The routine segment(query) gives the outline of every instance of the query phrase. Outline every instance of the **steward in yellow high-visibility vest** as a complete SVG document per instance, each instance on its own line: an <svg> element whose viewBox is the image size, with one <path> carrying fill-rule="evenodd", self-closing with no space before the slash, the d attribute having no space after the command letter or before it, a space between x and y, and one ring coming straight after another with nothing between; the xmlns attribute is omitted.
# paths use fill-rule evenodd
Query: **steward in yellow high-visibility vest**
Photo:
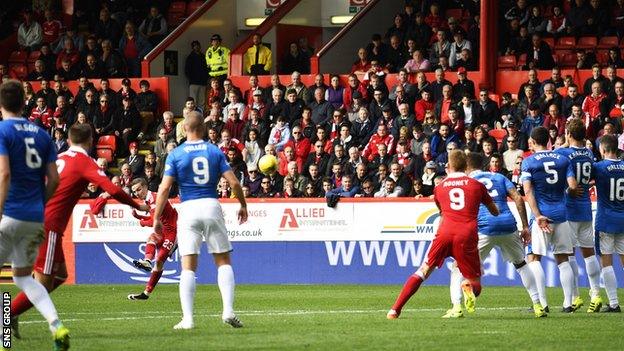
<svg viewBox="0 0 624 351"><path fill-rule="evenodd" d="M210 77L217 78L221 82L226 79L228 73L230 58L230 50L220 44L222 40L219 34L214 34L211 38L211 45L206 51L206 62L209 69L209 73Z"/></svg>

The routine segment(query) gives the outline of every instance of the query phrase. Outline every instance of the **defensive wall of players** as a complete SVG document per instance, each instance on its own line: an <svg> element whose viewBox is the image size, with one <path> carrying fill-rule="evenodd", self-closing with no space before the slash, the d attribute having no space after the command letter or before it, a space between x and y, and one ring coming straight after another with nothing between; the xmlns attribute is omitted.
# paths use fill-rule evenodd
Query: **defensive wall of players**
<svg viewBox="0 0 624 351"><path fill-rule="evenodd" d="M241 226L236 224L237 203L233 200L222 201L226 223L234 248L233 259L236 263L237 283L249 284L400 284L407 275L423 262L439 221L439 214L432 200L386 199L382 202L369 199L342 199L336 208L329 208L323 199L276 199L261 200L249 199L249 221ZM141 283L147 281L150 275L132 266L132 259L143 255L144 242L151 232L151 228L142 228L132 215L129 207L118 204L108 204L99 216L92 215L88 201L84 201L75 207L72 219L64 235L64 250L66 254L70 283L87 284L116 284ZM522 285L513 265L505 263L500 252L496 250L484 261L484 285ZM165 268L161 283L178 283L179 274L178 255L174 256ZM546 273L548 286L559 286L555 261L547 257L543 262ZM449 269L445 267L431 276L432 284L448 284ZM209 269L198 272L198 282L213 284L217 280ZM200 258L202 265L212 265L211 258L204 250ZM580 281L581 286L587 286L586 274L582 270ZM620 286L624 281L621 269L616 269Z"/></svg>

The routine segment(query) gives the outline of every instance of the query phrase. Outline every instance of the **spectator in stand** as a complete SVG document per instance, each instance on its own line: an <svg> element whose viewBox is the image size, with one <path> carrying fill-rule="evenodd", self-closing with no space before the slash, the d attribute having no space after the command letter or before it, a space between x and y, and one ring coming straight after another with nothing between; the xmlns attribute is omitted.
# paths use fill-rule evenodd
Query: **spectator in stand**
<svg viewBox="0 0 624 351"><path fill-rule="evenodd" d="M350 198L354 197L359 191L359 186L353 186L353 181L351 175L342 175L339 186L326 192L325 196L328 197L334 196Z"/></svg>
<svg viewBox="0 0 624 351"><path fill-rule="evenodd" d="M45 9L44 14L45 21L41 24L43 37L42 43L51 44L57 41L59 37L63 27L60 21L56 20L53 16L53 13L51 9Z"/></svg>
<svg viewBox="0 0 624 351"><path fill-rule="evenodd" d="M92 53L87 56L86 63L87 63L80 74L86 78L108 78L108 72L101 61L96 58Z"/></svg>
<svg viewBox="0 0 624 351"><path fill-rule="evenodd" d="M318 139L314 144L314 150L311 151L307 157L303 168L309 171L307 175L312 176L309 169L311 166L315 166L319 174L323 175L328 173L329 169L329 163L330 155L325 151L324 146L324 142Z"/></svg>
<svg viewBox="0 0 624 351"><path fill-rule="evenodd" d="M141 34L136 32L134 24L131 22L126 22L124 29L125 29L124 34L119 41L119 49L126 61L127 73L129 77L139 77L141 73L140 60L151 50L151 46L149 42L143 38Z"/></svg>
<svg viewBox="0 0 624 351"><path fill-rule="evenodd" d="M467 49L472 51L473 47L471 42L464 38L465 34L462 30L458 30L453 33L454 42L451 45L449 56L449 64L451 67L455 67L456 63L461 57L461 53L463 49Z"/></svg>
<svg viewBox="0 0 624 351"><path fill-rule="evenodd" d="M594 81L591 86L591 94L586 97L585 98L582 105L582 110L584 113L584 123L587 129L586 134L588 139L596 138L600 129L601 113L601 103L606 102L607 96L602 91L602 87L600 81Z"/></svg>
<svg viewBox="0 0 624 351"><path fill-rule="evenodd" d="M540 6L533 6L531 9L531 14L527 22L527 26L529 34L535 34L544 35L547 30L548 21L542 16Z"/></svg>
<svg viewBox="0 0 624 351"><path fill-rule="evenodd" d="M395 35L400 42L404 42L406 38L407 33L409 29L409 25L405 21L404 17L400 14L396 14L394 18L393 25L388 28L384 37L386 41L391 42L391 38Z"/></svg>
<svg viewBox="0 0 624 351"><path fill-rule="evenodd" d="M412 154L419 156L423 153L423 144L428 141L427 137L424 133L423 128L421 124L415 124L412 130L412 137L409 141L409 149Z"/></svg>
<svg viewBox="0 0 624 351"><path fill-rule="evenodd" d="M469 71L476 70L477 65L473 58L471 51L468 49L462 49L460 56L460 58L455 62L455 66L451 67L454 69L464 68L464 69Z"/></svg>
<svg viewBox="0 0 624 351"><path fill-rule="evenodd" d="M74 101L74 105L79 105L85 101L86 99L86 95L88 91L94 92L96 90L95 89L92 83L86 77L82 76L81 75L78 79L78 88Z"/></svg>
<svg viewBox="0 0 624 351"><path fill-rule="evenodd" d="M101 42L102 52L101 57L101 61L103 65L107 72L107 76L110 78L119 78L126 77L126 64L124 59L118 51L113 48L111 41L106 39Z"/></svg>
<svg viewBox="0 0 624 351"><path fill-rule="evenodd" d="M371 42L366 46L367 56L370 61L378 61L380 65L385 65L387 58L388 45L382 42L381 34L376 33L372 35Z"/></svg>
<svg viewBox="0 0 624 351"><path fill-rule="evenodd" d="M266 75L270 74L270 72L272 65L272 53L270 49L262 43L262 38L260 34L257 33L252 36L252 41L253 45L246 50L244 61L244 70L245 74Z"/></svg>
<svg viewBox="0 0 624 351"><path fill-rule="evenodd" d="M227 77L229 66L230 54L230 50L226 47L222 45L222 37L218 34L213 34L211 38L211 45L206 51L205 55L210 77L217 79L218 83L224 82Z"/></svg>
<svg viewBox="0 0 624 351"><path fill-rule="evenodd" d="M76 118L75 111L71 105L70 105L65 96L61 95L57 97L56 107L52 115L55 122L52 127L58 128L62 128L66 135L68 133L69 127L75 123Z"/></svg>
<svg viewBox="0 0 624 351"><path fill-rule="evenodd" d="M591 69L595 64L596 66L596 60L594 55L593 54L589 54L583 49L577 49L576 52L577 62L575 66L578 69Z"/></svg>
<svg viewBox="0 0 624 351"><path fill-rule="evenodd" d="M43 128L46 129L50 127L51 118L53 113L51 108L48 106L45 97L39 96L36 100L36 107L33 108L29 115L29 121L30 121Z"/></svg>
<svg viewBox="0 0 624 351"><path fill-rule="evenodd" d="M310 90L310 95L313 95L314 90L317 88L322 88L324 92L328 87L325 83L323 74L316 74L314 78L314 83L310 86L308 88L309 92Z"/></svg>
<svg viewBox="0 0 624 351"><path fill-rule="evenodd" d="M22 116L27 118L32 110L36 105L36 98L37 100L36 94L33 89L31 83L25 80L22 84L24 92L25 99L24 104L24 108ZM0 65L0 70L2 67L4 65ZM0 71L1 74L1 69Z"/></svg>
<svg viewBox="0 0 624 351"><path fill-rule="evenodd" d="M613 47L608 50L607 66L612 66L616 68L624 68L624 60L622 60L620 49L617 47Z"/></svg>
<svg viewBox="0 0 624 351"><path fill-rule="evenodd" d="M468 94L464 94L456 107L452 109L449 109L449 125L459 136L464 135L464 128L472 126L479 125L478 114L478 106Z"/></svg>
<svg viewBox="0 0 624 351"><path fill-rule="evenodd" d="M119 95L114 90L110 88L110 83L108 79L106 78L101 78L100 81L100 89L98 92L99 95L107 95L111 98L110 99L108 103L112 109L116 110L119 106L121 102Z"/></svg>
<svg viewBox="0 0 624 351"><path fill-rule="evenodd" d="M138 111L134 105L133 100L127 96L122 99L122 108L116 111L113 117L115 132L114 134L122 141L120 153L123 157L131 142L136 141L137 136L141 130L141 118ZM134 174L140 174L139 172Z"/></svg>
<svg viewBox="0 0 624 351"><path fill-rule="evenodd" d="M119 23L115 20L111 18L109 10L106 8L101 8L99 15L99 19L95 26L94 33L100 42L105 39L109 39L114 45L118 44L122 34L122 29Z"/></svg>
<svg viewBox="0 0 624 351"><path fill-rule="evenodd" d="M77 66L71 66L71 62L67 59L63 59L61 63L61 67L57 72L56 74L61 81L66 82L73 81L79 78L80 73Z"/></svg>
<svg viewBox="0 0 624 351"><path fill-rule="evenodd" d="M528 135L524 133L518 129L517 123L514 121L510 121L507 126L507 135L503 139L499 149L499 153L504 154L509 148L507 141L511 138L515 140L517 144L517 148L524 151L529 151L528 139Z"/></svg>
<svg viewBox="0 0 624 351"><path fill-rule="evenodd" d="M457 146L462 145L459 138L460 136L454 133L452 129L446 124L441 124L438 131L434 133L431 139L431 153L433 158L437 158L438 155L445 152L449 143L453 142Z"/></svg>
<svg viewBox="0 0 624 351"><path fill-rule="evenodd" d="M615 35L621 38L624 34L624 0L617 0L612 5L610 13L612 14L611 18L610 27L611 27L608 35Z"/></svg>
<svg viewBox="0 0 624 351"><path fill-rule="evenodd" d="M403 96L400 102L405 102L412 103L415 99L416 92L416 88L413 84L409 83L409 74L408 70L403 68L404 69L399 70L397 77L397 85L393 86L389 93L389 99L393 101L397 101L397 90L400 86Z"/></svg>
<svg viewBox="0 0 624 351"><path fill-rule="evenodd" d="M228 98L229 102L223 109L224 122L226 121L229 115L229 111L233 109L237 111L239 117L245 114L245 106L240 100L240 96L238 90L231 90L228 94Z"/></svg>
<svg viewBox="0 0 624 351"><path fill-rule="evenodd" d="M377 128L377 132L372 135L369 141L363 151L363 156L367 158L371 162L375 156L379 154L378 148L381 144L385 145L388 152L390 155L393 151L394 141L394 137L388 133L388 128L384 124L380 124Z"/></svg>
<svg viewBox="0 0 624 351"><path fill-rule="evenodd" d="M501 112L496 102L489 98L488 90L482 89L479 93L478 103L476 105L477 109L475 118L473 122L473 126L487 124L490 129L496 127L498 128L502 127L503 121L501 118Z"/></svg>
<svg viewBox="0 0 624 351"><path fill-rule="evenodd" d="M388 147L384 144L378 144L378 154L374 156L372 160L368 163L368 167L371 173L376 171L379 177L377 181L377 189L380 182L378 181L385 179L388 175L388 169L392 160L392 156L388 155Z"/></svg>
<svg viewBox="0 0 624 351"><path fill-rule="evenodd" d="M360 74L364 74L370 70L371 66L368 56L368 54L365 48L359 48L357 53L358 57L358 61L357 59L353 64L351 69L351 73Z"/></svg>
<svg viewBox="0 0 624 351"><path fill-rule="evenodd" d="M355 74L350 74L348 77L348 83L343 92L343 105L345 109L353 111L357 114L357 111L362 104L368 97L368 93L366 89L365 85L360 82Z"/></svg>
<svg viewBox="0 0 624 351"><path fill-rule="evenodd" d="M80 61L80 57L79 53L74 46L74 42L69 39L64 39L64 49L58 54L55 67L58 71L62 66L61 62L65 59L67 59L72 67L77 67Z"/></svg>
<svg viewBox="0 0 624 351"><path fill-rule="evenodd" d="M432 46L430 50L430 55L429 55L431 63L435 64L439 63L440 58L443 57L449 58L451 47L451 43L447 40L446 36L446 32L442 29L438 29L436 33L436 42Z"/></svg>
<svg viewBox="0 0 624 351"><path fill-rule="evenodd" d="M433 100L437 102L442 98L442 91L444 86L447 85L453 86L451 82L445 79L445 75L443 69L436 69L435 74L435 81L430 84L430 90L433 95Z"/></svg>
<svg viewBox="0 0 624 351"><path fill-rule="evenodd" d="M474 82L467 78L467 69L464 67L459 67L457 70L457 75L458 79L456 84L453 85L453 99L457 100L461 99L464 95L468 95L470 99L475 99L475 87Z"/></svg>
<svg viewBox="0 0 624 351"><path fill-rule="evenodd" d="M540 69L544 70L553 68L555 63L554 62L551 49L547 43L543 41L541 36L538 34L533 34L531 38L531 46L527 54L526 62L529 69Z"/></svg>
<svg viewBox="0 0 624 351"><path fill-rule="evenodd" d="M609 10L605 4L605 1L595 0L591 0L589 3L589 16L587 19L587 34L595 35L599 37L603 36L608 34L608 27L610 23L610 17L608 12Z"/></svg>
<svg viewBox="0 0 624 351"><path fill-rule="evenodd" d="M143 34L148 40L152 46L155 46L162 41L165 37L167 33L167 23L164 17L160 12L158 6L152 5L149 10L149 14L143 21L139 27L139 32Z"/></svg>
<svg viewBox="0 0 624 351"><path fill-rule="evenodd" d="M535 98L535 95L539 93L541 87L541 83L538 79L537 69L531 69L527 72L528 80L521 84L517 93L518 98L520 101L524 101L531 97L531 99ZM527 95L526 90L526 86L530 86L532 88L529 95Z"/></svg>
<svg viewBox="0 0 624 351"><path fill-rule="evenodd" d="M317 88L314 92L314 101L308 105L312 111L312 120L316 125L320 125L330 120L333 114L334 110L334 106L329 102L325 98L325 93L322 88Z"/></svg>
<svg viewBox="0 0 624 351"><path fill-rule="evenodd" d="M253 97L253 93L256 91L260 91L260 95L262 95L261 90L262 89L259 85L259 80L257 75L251 75L250 74L248 83L249 85L249 89L245 90L245 91L243 95L243 103L247 105L248 106L252 104L254 102Z"/></svg>
<svg viewBox="0 0 624 351"><path fill-rule="evenodd" d="M405 64L404 68L410 73L414 73L422 71L429 71L431 67L430 62L425 58L420 50L413 51L412 58Z"/></svg>
<svg viewBox="0 0 624 351"><path fill-rule="evenodd" d="M150 83L146 80L139 81L140 91L137 95L136 100L136 107L139 112L141 119L141 130L137 137L138 140L143 141L148 129L154 120L158 109L158 97L154 92L150 90Z"/></svg>
<svg viewBox="0 0 624 351"><path fill-rule="evenodd" d="M89 54L93 54L96 57L100 58L102 55L101 44L97 40L95 36L92 35L87 38L86 43L82 49L83 50L79 50L80 54L80 64L83 68L86 64L86 59Z"/></svg>
<svg viewBox="0 0 624 351"><path fill-rule="evenodd" d="M393 197L400 197L403 191L402 187L397 186L395 181L389 177L383 180L383 185L381 189L374 194L374 197L378 198Z"/></svg>
<svg viewBox="0 0 624 351"><path fill-rule="evenodd" d="M24 11L23 16L24 21L19 25L17 33L17 41L19 46L21 50L33 51L38 49L43 41L43 37L42 28L40 24L33 19L33 13L28 9Z"/></svg>
<svg viewBox="0 0 624 351"><path fill-rule="evenodd" d="M286 92L286 87L282 84L281 83L279 75L275 74L271 76L271 85L265 88L264 87L265 95L264 101L270 101L273 96L273 92L276 88L277 89L281 91L281 96L284 97Z"/></svg>
<svg viewBox="0 0 624 351"><path fill-rule="evenodd" d="M402 67L403 67L409 58L405 49L403 46L402 41L397 35L390 36L390 44L387 51L387 57L385 67L390 73L395 73Z"/></svg>
<svg viewBox="0 0 624 351"><path fill-rule="evenodd" d="M527 6L527 0L517 0L516 5L511 8L505 13L504 18L509 21L514 20L514 19L519 20L521 25L527 25L530 15L529 9Z"/></svg>
<svg viewBox="0 0 624 351"><path fill-rule="evenodd" d="M515 167L515 162L517 161L518 157L522 157L524 151L518 148L518 141L515 137L511 136L504 141L507 150L502 153L503 159L504 168L508 170L513 170ZM501 149L504 147L501 143Z"/></svg>
<svg viewBox="0 0 624 351"><path fill-rule="evenodd" d="M548 108L548 113L544 120L543 126L549 129L552 125L556 128L557 132L557 136L564 135L565 131L566 124L567 118L560 113L559 107L555 104L551 104Z"/></svg>
<svg viewBox="0 0 624 351"><path fill-rule="evenodd" d="M591 94L592 90L592 86L594 82L599 82L601 86L601 91L607 93L608 84L607 79L602 73L601 68L599 64L595 64L591 66L592 76L587 79L583 85L583 94L587 95Z"/></svg>
<svg viewBox="0 0 624 351"><path fill-rule="evenodd" d="M268 143L274 145L276 150L279 152L283 150L285 145L290 139L290 129L288 125L284 116L278 116L275 125L272 129L269 136Z"/></svg>
<svg viewBox="0 0 624 351"><path fill-rule="evenodd" d="M301 99L305 103L307 104L312 101L312 92L302 83L301 78L301 73L297 71L293 71L291 75L291 84L286 87L286 91L293 89L295 90L297 99Z"/></svg>
<svg viewBox="0 0 624 351"><path fill-rule="evenodd" d="M518 35L514 36L509 40L507 48L505 54L518 56L524 54L528 54L532 47L532 39L528 31L527 27L524 26L519 28Z"/></svg>
<svg viewBox="0 0 624 351"><path fill-rule="evenodd" d="M448 122L448 111L451 106L455 106L456 102L453 98L453 90L451 85L445 85L442 90L442 95L441 99L436 102L434 109L434 115L439 119L442 124Z"/></svg>
<svg viewBox="0 0 624 351"><path fill-rule="evenodd" d="M296 71L306 74L310 72L310 58L302 53L299 49L297 42L291 42L289 45L289 49L282 59L280 63L280 74L291 74Z"/></svg>
<svg viewBox="0 0 624 351"><path fill-rule="evenodd" d="M50 47L55 54L60 53L64 48L66 39L70 39L74 42L74 46L80 53L84 47L84 37L78 33L77 27L71 26L67 28L65 33L59 37L58 42L50 45Z"/></svg>
<svg viewBox="0 0 624 351"><path fill-rule="evenodd" d="M227 120L224 126L224 129L229 131L232 138L239 140L244 140L242 132L245 125L245 122L240 119L240 115L236 109L228 109Z"/></svg>
<svg viewBox="0 0 624 351"><path fill-rule="evenodd" d="M530 135L532 130L536 127L543 126L545 118L541 112L540 107L537 103L533 103L528 107L528 112L526 116L523 120L520 131L526 135Z"/></svg>
<svg viewBox="0 0 624 351"><path fill-rule="evenodd" d="M305 107L305 103L297 97L297 93L295 89L288 89L287 92L287 100L284 112L284 115L287 119L287 121L290 126L294 126L295 121L301 118L303 109Z"/></svg>
<svg viewBox="0 0 624 351"><path fill-rule="evenodd" d="M273 89L272 94L272 100L266 106L263 118L271 127L276 123L276 119L280 116L285 116L286 112L286 107L287 103L283 98L283 91L279 89Z"/></svg>
<svg viewBox="0 0 624 351"><path fill-rule="evenodd" d="M404 127L409 131L411 131L416 122L414 115L410 111L409 104L405 103L401 103L398 107L399 114L394 118L391 129L391 134L393 135L394 139L398 140L401 128Z"/></svg>
<svg viewBox="0 0 624 351"><path fill-rule="evenodd" d="M325 100L331 104L334 109L339 109L343 108L343 99L344 89L340 82L340 77L336 75L332 75L330 79L330 85L325 92Z"/></svg>
<svg viewBox="0 0 624 351"><path fill-rule="evenodd" d="M145 156L138 153L138 144L135 142L131 142L127 147L129 151L127 158L123 163L126 164L130 167L131 173L136 177L140 177L144 175L145 161Z"/></svg>
<svg viewBox="0 0 624 351"><path fill-rule="evenodd" d="M115 112L113 108L109 107L111 96L102 93L99 97L100 106L92 120L95 130L95 131L98 136L105 135L112 135L114 131L114 120L112 116Z"/></svg>
<svg viewBox="0 0 624 351"><path fill-rule="evenodd" d="M40 60L36 60L34 66L35 69L28 74L27 79L29 81L51 80L53 78L53 74L45 65L44 61Z"/></svg>
<svg viewBox="0 0 624 351"><path fill-rule="evenodd" d="M408 33L408 46L409 44L409 40L412 40L415 47L420 49L429 47L429 45L432 35L432 28L425 22L422 12L417 12L415 18L410 31ZM412 51L409 51L409 46L408 48L409 53L411 58Z"/></svg>
<svg viewBox="0 0 624 351"><path fill-rule="evenodd" d="M220 102L225 100L225 91L217 78L210 78L210 82L206 94L206 110L208 110L210 106L209 106L215 98L214 102L215 101Z"/></svg>
<svg viewBox="0 0 624 351"><path fill-rule="evenodd" d="M89 121L93 121L96 114L99 109L99 101L96 93L94 89L90 87L86 92L83 100L78 103L76 108L77 112L84 112Z"/></svg>
<svg viewBox="0 0 624 351"><path fill-rule="evenodd" d="M561 6L556 5L552 7L552 15L547 23L546 32L553 37L557 38L565 34L566 30L566 19L561 9Z"/></svg>

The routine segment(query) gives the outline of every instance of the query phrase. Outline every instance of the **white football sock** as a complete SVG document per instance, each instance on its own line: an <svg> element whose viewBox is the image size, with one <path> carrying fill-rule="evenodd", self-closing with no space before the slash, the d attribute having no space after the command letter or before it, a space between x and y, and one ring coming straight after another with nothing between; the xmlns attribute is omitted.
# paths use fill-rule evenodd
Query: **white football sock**
<svg viewBox="0 0 624 351"><path fill-rule="evenodd" d="M531 298L533 304L541 303L539 297L539 295L534 276L531 270L528 265L524 265L516 270L520 276L523 284Z"/></svg>
<svg viewBox="0 0 624 351"><path fill-rule="evenodd" d="M546 293L545 278L545 274L541 265L541 261L535 261L528 263L528 268L532 271L535 281L536 286L539 296L540 303L543 307L547 307L548 305Z"/></svg>
<svg viewBox="0 0 624 351"><path fill-rule="evenodd" d="M53 334L61 325L56 309L45 287L31 276L19 276L21 277L14 276L13 279L16 285L23 291L30 301L45 319L49 323L49 327Z"/></svg>
<svg viewBox="0 0 624 351"><path fill-rule="evenodd" d="M449 289L450 287L450 294L451 302L454 306L460 304L462 299L463 294L462 292L461 285L463 277L456 265L451 271Z"/></svg>
<svg viewBox="0 0 624 351"><path fill-rule="evenodd" d="M613 266L607 266L602 268L602 273L606 292L609 300L609 304L611 307L615 307L619 305L618 297L617 292L617 282Z"/></svg>
<svg viewBox="0 0 624 351"><path fill-rule="evenodd" d="M590 287L590 297L594 298L599 296L600 286L600 265L595 255L590 256L584 259Z"/></svg>
<svg viewBox="0 0 624 351"><path fill-rule="evenodd" d="M564 296L563 307L565 308L571 306L573 298L574 282L574 274L569 261L565 261L558 265L559 269L559 273L560 281L563 291Z"/></svg>
<svg viewBox="0 0 624 351"><path fill-rule="evenodd" d="M181 305L183 316L183 321L193 324L193 307L195 290L196 290L195 272L191 270L182 270L180 277L179 290Z"/></svg>
<svg viewBox="0 0 624 351"><path fill-rule="evenodd" d="M574 276L573 282L574 284L572 292L572 299L576 298L576 297L580 296L578 284L579 282L579 268L576 256L568 256L568 260L573 273L573 278Z"/></svg>
<svg viewBox="0 0 624 351"><path fill-rule="evenodd" d="M234 316L233 304L234 300L234 294L235 286L234 273L231 265L222 265L218 267L218 286L222 297L223 309L223 318L229 318Z"/></svg>

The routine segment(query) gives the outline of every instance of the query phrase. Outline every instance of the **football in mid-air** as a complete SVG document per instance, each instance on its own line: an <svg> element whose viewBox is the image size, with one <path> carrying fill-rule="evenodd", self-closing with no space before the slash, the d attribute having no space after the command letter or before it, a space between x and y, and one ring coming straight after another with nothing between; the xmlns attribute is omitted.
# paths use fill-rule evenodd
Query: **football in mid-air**
<svg viewBox="0 0 624 351"><path fill-rule="evenodd" d="M275 173L277 170L278 165L278 161L276 157L272 155L264 155L259 159L258 166L261 173L268 175Z"/></svg>

